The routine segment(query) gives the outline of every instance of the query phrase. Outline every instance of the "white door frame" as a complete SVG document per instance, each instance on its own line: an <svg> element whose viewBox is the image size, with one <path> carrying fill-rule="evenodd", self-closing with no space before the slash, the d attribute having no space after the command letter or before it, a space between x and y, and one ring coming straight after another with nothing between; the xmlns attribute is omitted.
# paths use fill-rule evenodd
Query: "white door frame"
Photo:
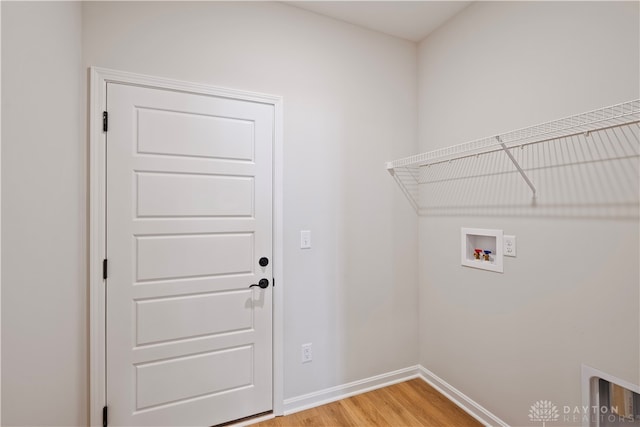
<svg viewBox="0 0 640 427"><path fill-rule="evenodd" d="M273 298L273 415L282 415L284 403L283 382L283 251L283 101L282 97L221 88L208 85L118 71L95 67L90 67L89 146L89 240L90 378L90 426L102 426L102 409L106 404L105 319L105 286L102 269L106 253L105 237L106 233L105 203L106 199L106 148L102 114L106 109L106 95L107 83L119 83L244 100L274 105L273 188L273 275L274 279Z"/></svg>

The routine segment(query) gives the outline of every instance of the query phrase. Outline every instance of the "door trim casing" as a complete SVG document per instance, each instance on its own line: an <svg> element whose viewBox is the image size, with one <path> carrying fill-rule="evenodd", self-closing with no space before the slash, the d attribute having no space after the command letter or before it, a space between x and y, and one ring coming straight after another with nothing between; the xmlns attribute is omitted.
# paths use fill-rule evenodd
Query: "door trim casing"
<svg viewBox="0 0 640 427"><path fill-rule="evenodd" d="M105 334L106 296L102 268L106 253L106 135L103 131L102 112L106 110L106 93L107 83L116 83L207 95L269 104L274 107L273 164L273 275L276 285L273 289L273 415L282 415L284 410L283 317L283 253L283 97L217 87L209 85L95 67L90 67L89 144L89 304L90 358L89 362L90 380L90 426L102 426L102 409L106 404L106 338Z"/></svg>

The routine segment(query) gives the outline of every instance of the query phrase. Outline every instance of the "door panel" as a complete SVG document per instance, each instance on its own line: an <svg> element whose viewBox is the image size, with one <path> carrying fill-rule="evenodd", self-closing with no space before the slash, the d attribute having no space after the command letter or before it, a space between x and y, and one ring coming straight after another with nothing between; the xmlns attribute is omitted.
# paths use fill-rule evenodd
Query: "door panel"
<svg viewBox="0 0 640 427"><path fill-rule="evenodd" d="M250 345L237 348L215 351L203 354L193 355L149 363L140 364L136 366L137 395L136 400L138 410L157 405L180 402L182 400L196 398L205 395L232 391L239 388L251 386L253 381L251 369L253 349ZM205 371L209 375L202 375Z"/></svg>
<svg viewBox="0 0 640 427"><path fill-rule="evenodd" d="M232 119L213 115L187 113L179 111L166 111L138 108L138 152L142 153L208 157L222 159L232 159L252 161L254 148L254 121L237 118ZM181 132L185 129L189 129L188 136Z"/></svg>
<svg viewBox="0 0 640 427"><path fill-rule="evenodd" d="M231 331L248 330L254 327L250 310L242 310L233 309L250 300L252 291L247 289L240 291L222 292L176 297L163 297L150 300L136 301L137 338L136 344L141 345L159 342L164 342ZM175 323L174 319L181 319Z"/></svg>
<svg viewBox="0 0 640 427"><path fill-rule="evenodd" d="M188 174L177 174L137 173L137 217L174 217L199 216L218 217L222 216L249 217L253 216L253 198L254 194L252 177L223 176ZM204 193L208 197L201 197Z"/></svg>
<svg viewBox="0 0 640 427"><path fill-rule="evenodd" d="M253 269L254 237L253 233L231 234L208 234L148 236L141 236L136 238L137 250L137 277L138 281L158 279L183 278L187 277L226 274L251 273Z"/></svg>
<svg viewBox="0 0 640 427"><path fill-rule="evenodd" d="M107 137L107 255L110 267L107 282L107 397L110 425L212 425L272 410L272 289L248 288L262 278L272 279L271 265L259 267L259 257L272 258L272 179L273 105L136 86L107 83L109 130Z"/></svg>

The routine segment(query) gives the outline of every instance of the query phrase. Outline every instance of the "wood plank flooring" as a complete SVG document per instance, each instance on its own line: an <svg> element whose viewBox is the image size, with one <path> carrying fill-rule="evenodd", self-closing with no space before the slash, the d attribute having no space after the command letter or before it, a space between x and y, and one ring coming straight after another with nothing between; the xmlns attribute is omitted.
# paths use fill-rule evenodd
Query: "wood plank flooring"
<svg viewBox="0 0 640 427"><path fill-rule="evenodd" d="M409 381L383 388L311 409L259 423L254 425L260 427L298 427L305 426L328 427L374 426L426 426L430 427L439 426L471 427L482 426L481 424L421 379L414 379Z"/></svg>

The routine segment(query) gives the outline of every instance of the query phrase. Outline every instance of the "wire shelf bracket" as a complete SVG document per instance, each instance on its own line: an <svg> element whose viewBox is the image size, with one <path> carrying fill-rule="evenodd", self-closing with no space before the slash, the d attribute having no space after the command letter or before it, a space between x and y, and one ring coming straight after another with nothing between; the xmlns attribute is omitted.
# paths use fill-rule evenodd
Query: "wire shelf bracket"
<svg viewBox="0 0 640 427"><path fill-rule="evenodd" d="M422 183L420 179L422 168L466 158L500 151L504 151L533 193L532 203L535 204L537 193L536 187L532 181L513 155L511 149L581 135L587 137L593 132L615 128L640 123L640 99L637 99L536 125L476 140L387 162L386 167L388 171L394 178L413 207L419 214L420 208L419 194Z"/></svg>
<svg viewBox="0 0 640 427"><path fill-rule="evenodd" d="M506 144L502 142L500 136L496 136L496 139L499 143L502 148L516 168L520 174L532 191L532 202L535 203L536 192L536 188L518 162L510 151Z"/></svg>

